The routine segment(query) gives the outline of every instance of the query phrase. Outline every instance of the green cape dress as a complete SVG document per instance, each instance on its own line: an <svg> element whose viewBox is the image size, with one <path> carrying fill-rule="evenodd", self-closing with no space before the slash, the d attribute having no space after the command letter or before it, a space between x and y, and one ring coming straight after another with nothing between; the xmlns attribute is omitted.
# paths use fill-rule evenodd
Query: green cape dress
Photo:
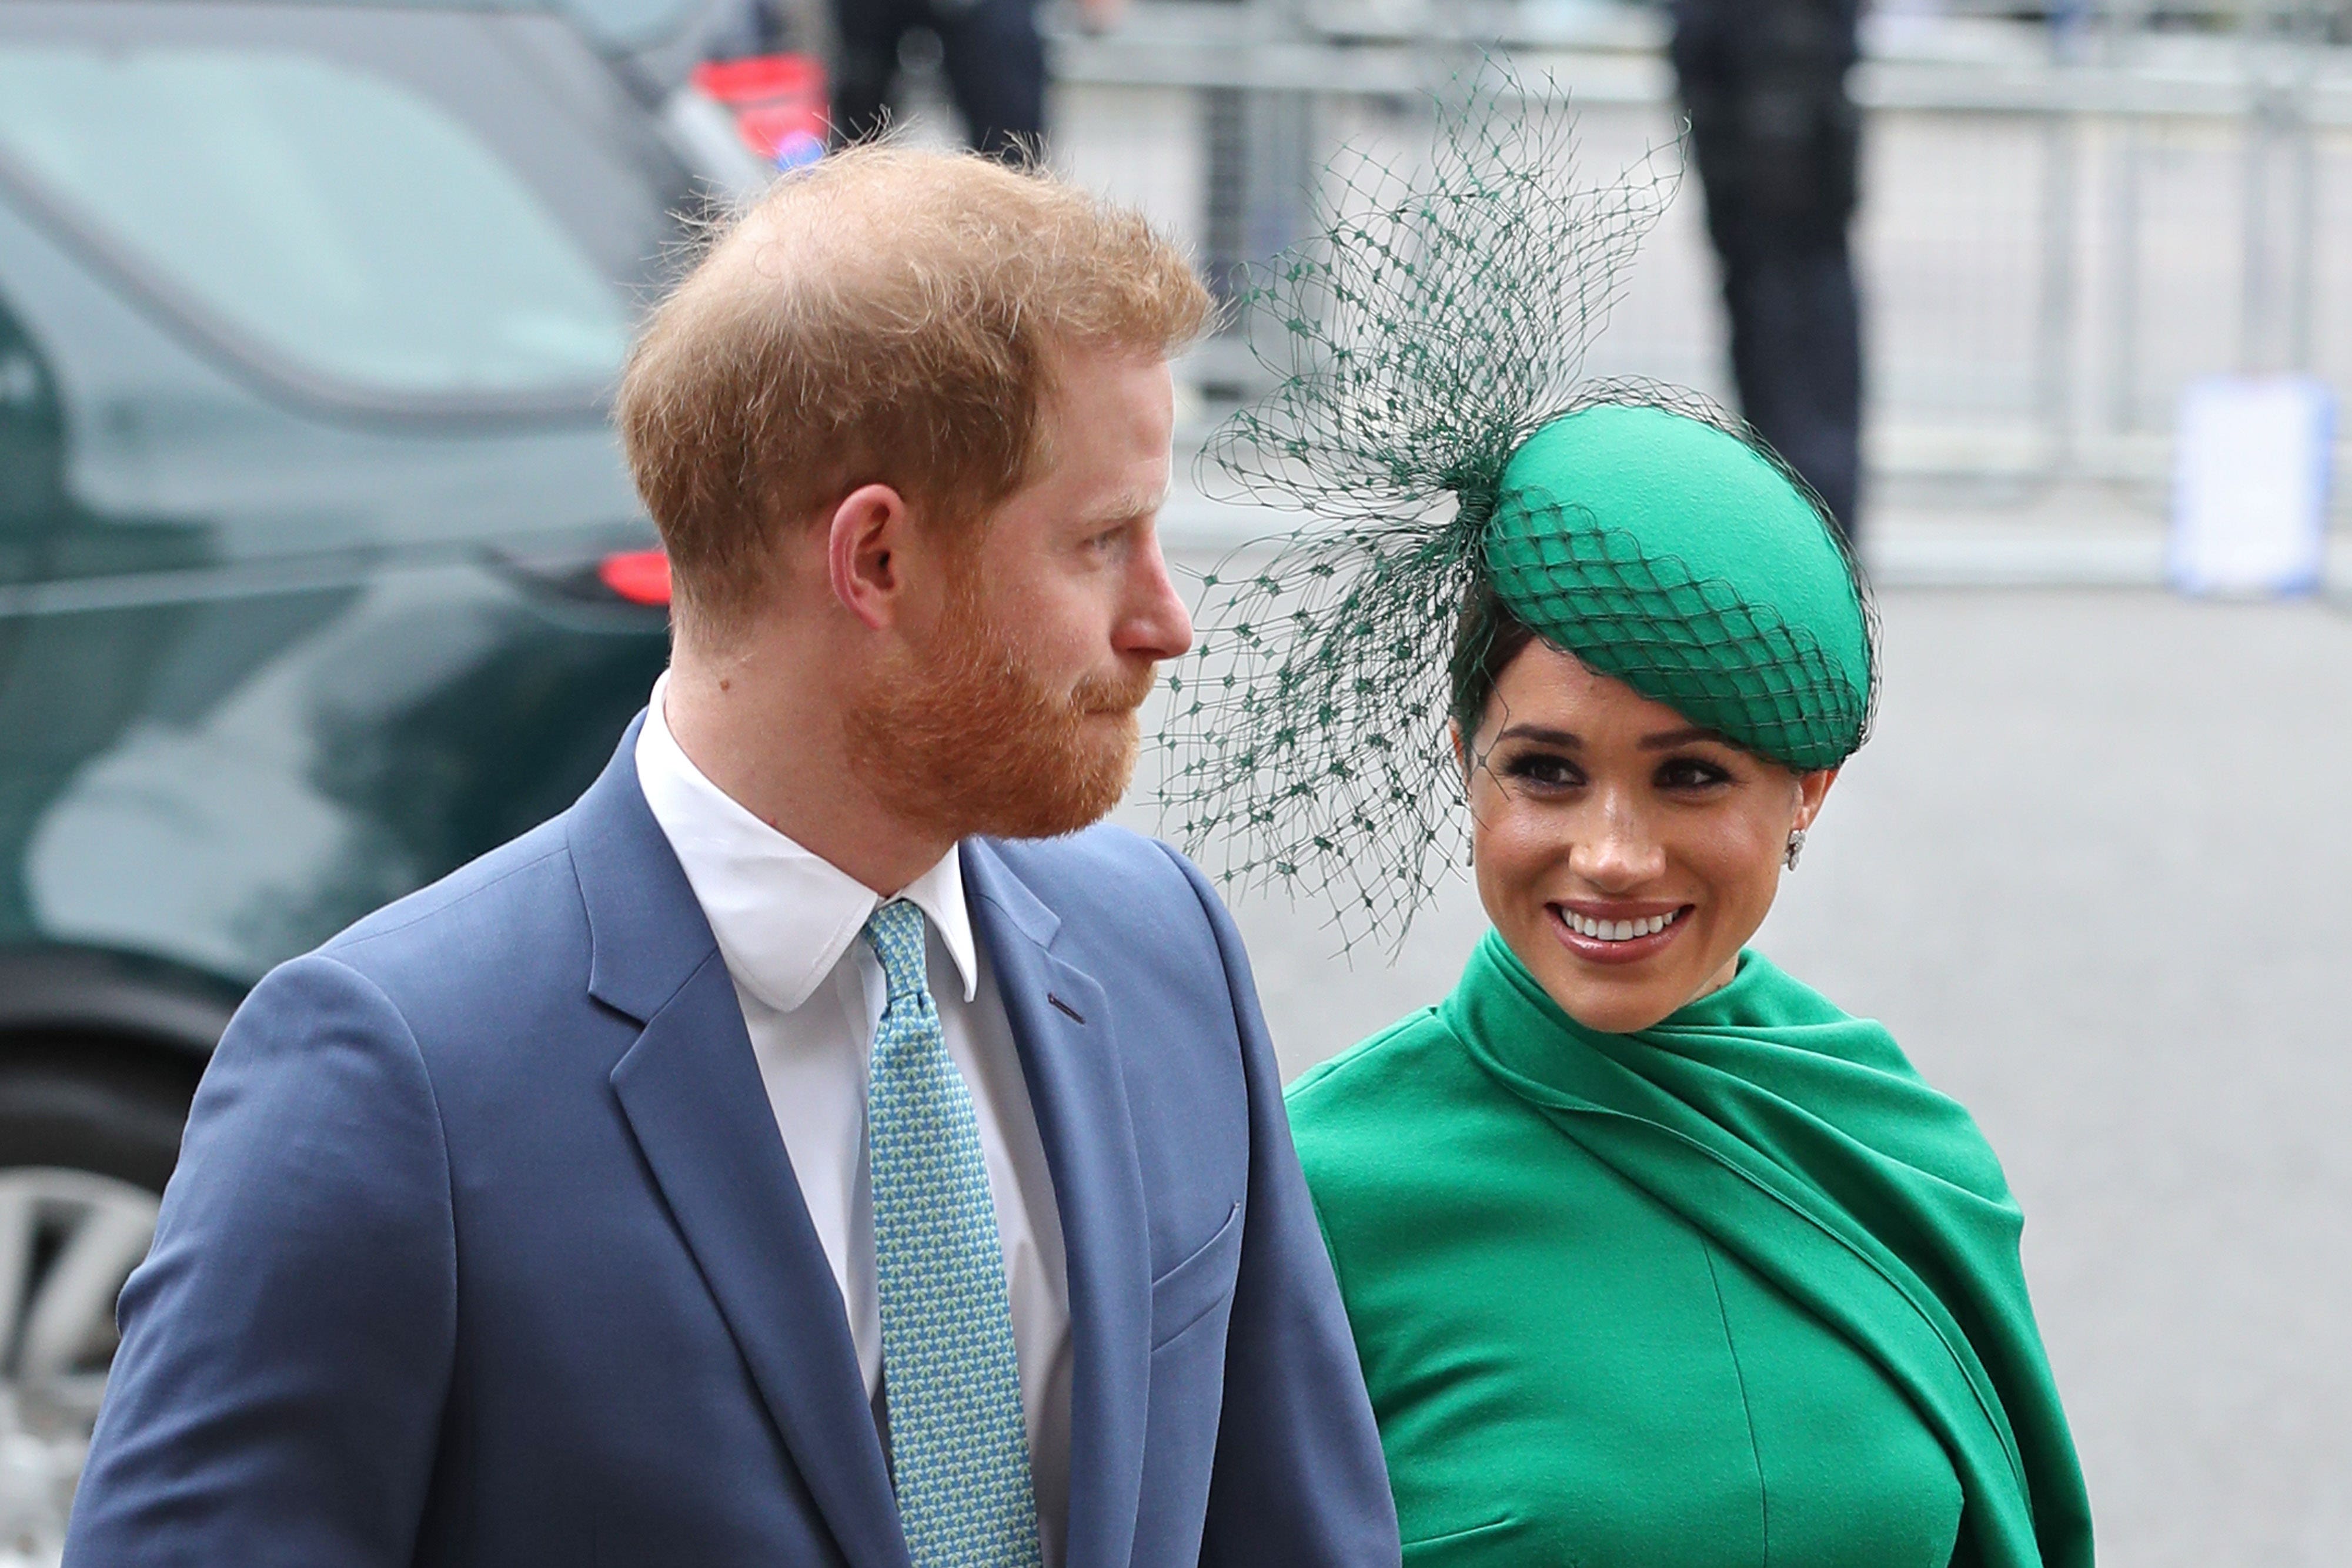
<svg viewBox="0 0 2352 1568"><path fill-rule="evenodd" d="M1924 1083L1881 1026L1851 1018L1750 951L1729 985L1638 1034L1606 1035L1575 1024L1490 931L1452 996L1302 1077L1289 1095L1297 1142L1351 1319L1412 1564L1858 1568L2090 1568L2090 1518L2079 1468L2029 1303L2017 1249L2022 1223L1993 1154L1964 1110Z"/></svg>

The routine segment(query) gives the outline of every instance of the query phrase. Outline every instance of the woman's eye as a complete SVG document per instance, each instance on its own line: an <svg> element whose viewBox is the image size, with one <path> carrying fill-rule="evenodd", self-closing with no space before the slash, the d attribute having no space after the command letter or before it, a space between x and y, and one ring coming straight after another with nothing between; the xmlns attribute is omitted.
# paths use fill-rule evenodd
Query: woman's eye
<svg viewBox="0 0 2352 1568"><path fill-rule="evenodd" d="M1513 758L1506 762L1503 771L1506 779L1538 789L1552 789L1572 788L1584 782L1581 772L1566 758L1532 752Z"/></svg>
<svg viewBox="0 0 2352 1568"><path fill-rule="evenodd" d="M1732 774L1717 763L1696 758L1673 758L1661 764L1656 776L1656 785L1662 789L1684 791L1711 788L1732 782Z"/></svg>

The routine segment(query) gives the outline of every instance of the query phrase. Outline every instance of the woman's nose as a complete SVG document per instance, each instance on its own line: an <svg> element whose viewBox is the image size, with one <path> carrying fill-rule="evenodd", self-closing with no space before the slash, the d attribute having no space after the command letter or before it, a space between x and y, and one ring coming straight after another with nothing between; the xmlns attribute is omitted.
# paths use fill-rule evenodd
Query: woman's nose
<svg viewBox="0 0 2352 1568"><path fill-rule="evenodd" d="M1570 871L1596 888L1611 892L1629 892L1664 871L1664 850L1638 810L1621 799L1604 795L1580 827L1570 854Z"/></svg>

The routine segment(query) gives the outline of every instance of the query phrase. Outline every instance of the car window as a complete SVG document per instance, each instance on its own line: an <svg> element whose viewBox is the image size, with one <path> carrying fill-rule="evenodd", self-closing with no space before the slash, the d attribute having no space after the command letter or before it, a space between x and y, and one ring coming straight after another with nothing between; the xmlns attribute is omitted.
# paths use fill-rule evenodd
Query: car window
<svg viewBox="0 0 2352 1568"><path fill-rule="evenodd" d="M630 309L616 283L515 172L465 123L401 81L318 55L251 45L0 42L0 161L47 204L203 315L312 377L366 392L437 398L498 397L600 387L613 377L627 344Z"/></svg>
<svg viewBox="0 0 2352 1568"><path fill-rule="evenodd" d="M467 0L469 10L514 12L548 11L567 18L600 50L630 50L677 38L693 25L712 21L712 14L740 7L740 0ZM448 7L451 0L305 0L309 4L331 4L367 9Z"/></svg>
<svg viewBox="0 0 2352 1568"><path fill-rule="evenodd" d="M601 45L607 47L636 47L675 35L684 25L708 8L703 0L561 0L556 8L576 20Z"/></svg>

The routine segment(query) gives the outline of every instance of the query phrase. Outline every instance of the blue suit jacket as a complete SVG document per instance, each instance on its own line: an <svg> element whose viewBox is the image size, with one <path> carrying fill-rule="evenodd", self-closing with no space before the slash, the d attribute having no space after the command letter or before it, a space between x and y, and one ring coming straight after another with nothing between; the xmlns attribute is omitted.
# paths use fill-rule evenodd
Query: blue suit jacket
<svg viewBox="0 0 2352 1568"><path fill-rule="evenodd" d="M636 786L633 727L612 767L571 811L270 974L232 1023L198 1093L152 1251L122 1294L123 1338L70 1527L69 1567L357 1568L407 1563L545 1568L898 1568L909 1560L841 1301L772 1118L733 988L698 904ZM1347 1325L1287 1133L1276 1071L1236 933L1197 872L1164 846L1108 828L1045 842L967 841L962 863L977 932L992 958L1034 1103L1066 1240L1074 1358L1068 1565L1395 1564L1400 1550L1381 1458Z"/></svg>

